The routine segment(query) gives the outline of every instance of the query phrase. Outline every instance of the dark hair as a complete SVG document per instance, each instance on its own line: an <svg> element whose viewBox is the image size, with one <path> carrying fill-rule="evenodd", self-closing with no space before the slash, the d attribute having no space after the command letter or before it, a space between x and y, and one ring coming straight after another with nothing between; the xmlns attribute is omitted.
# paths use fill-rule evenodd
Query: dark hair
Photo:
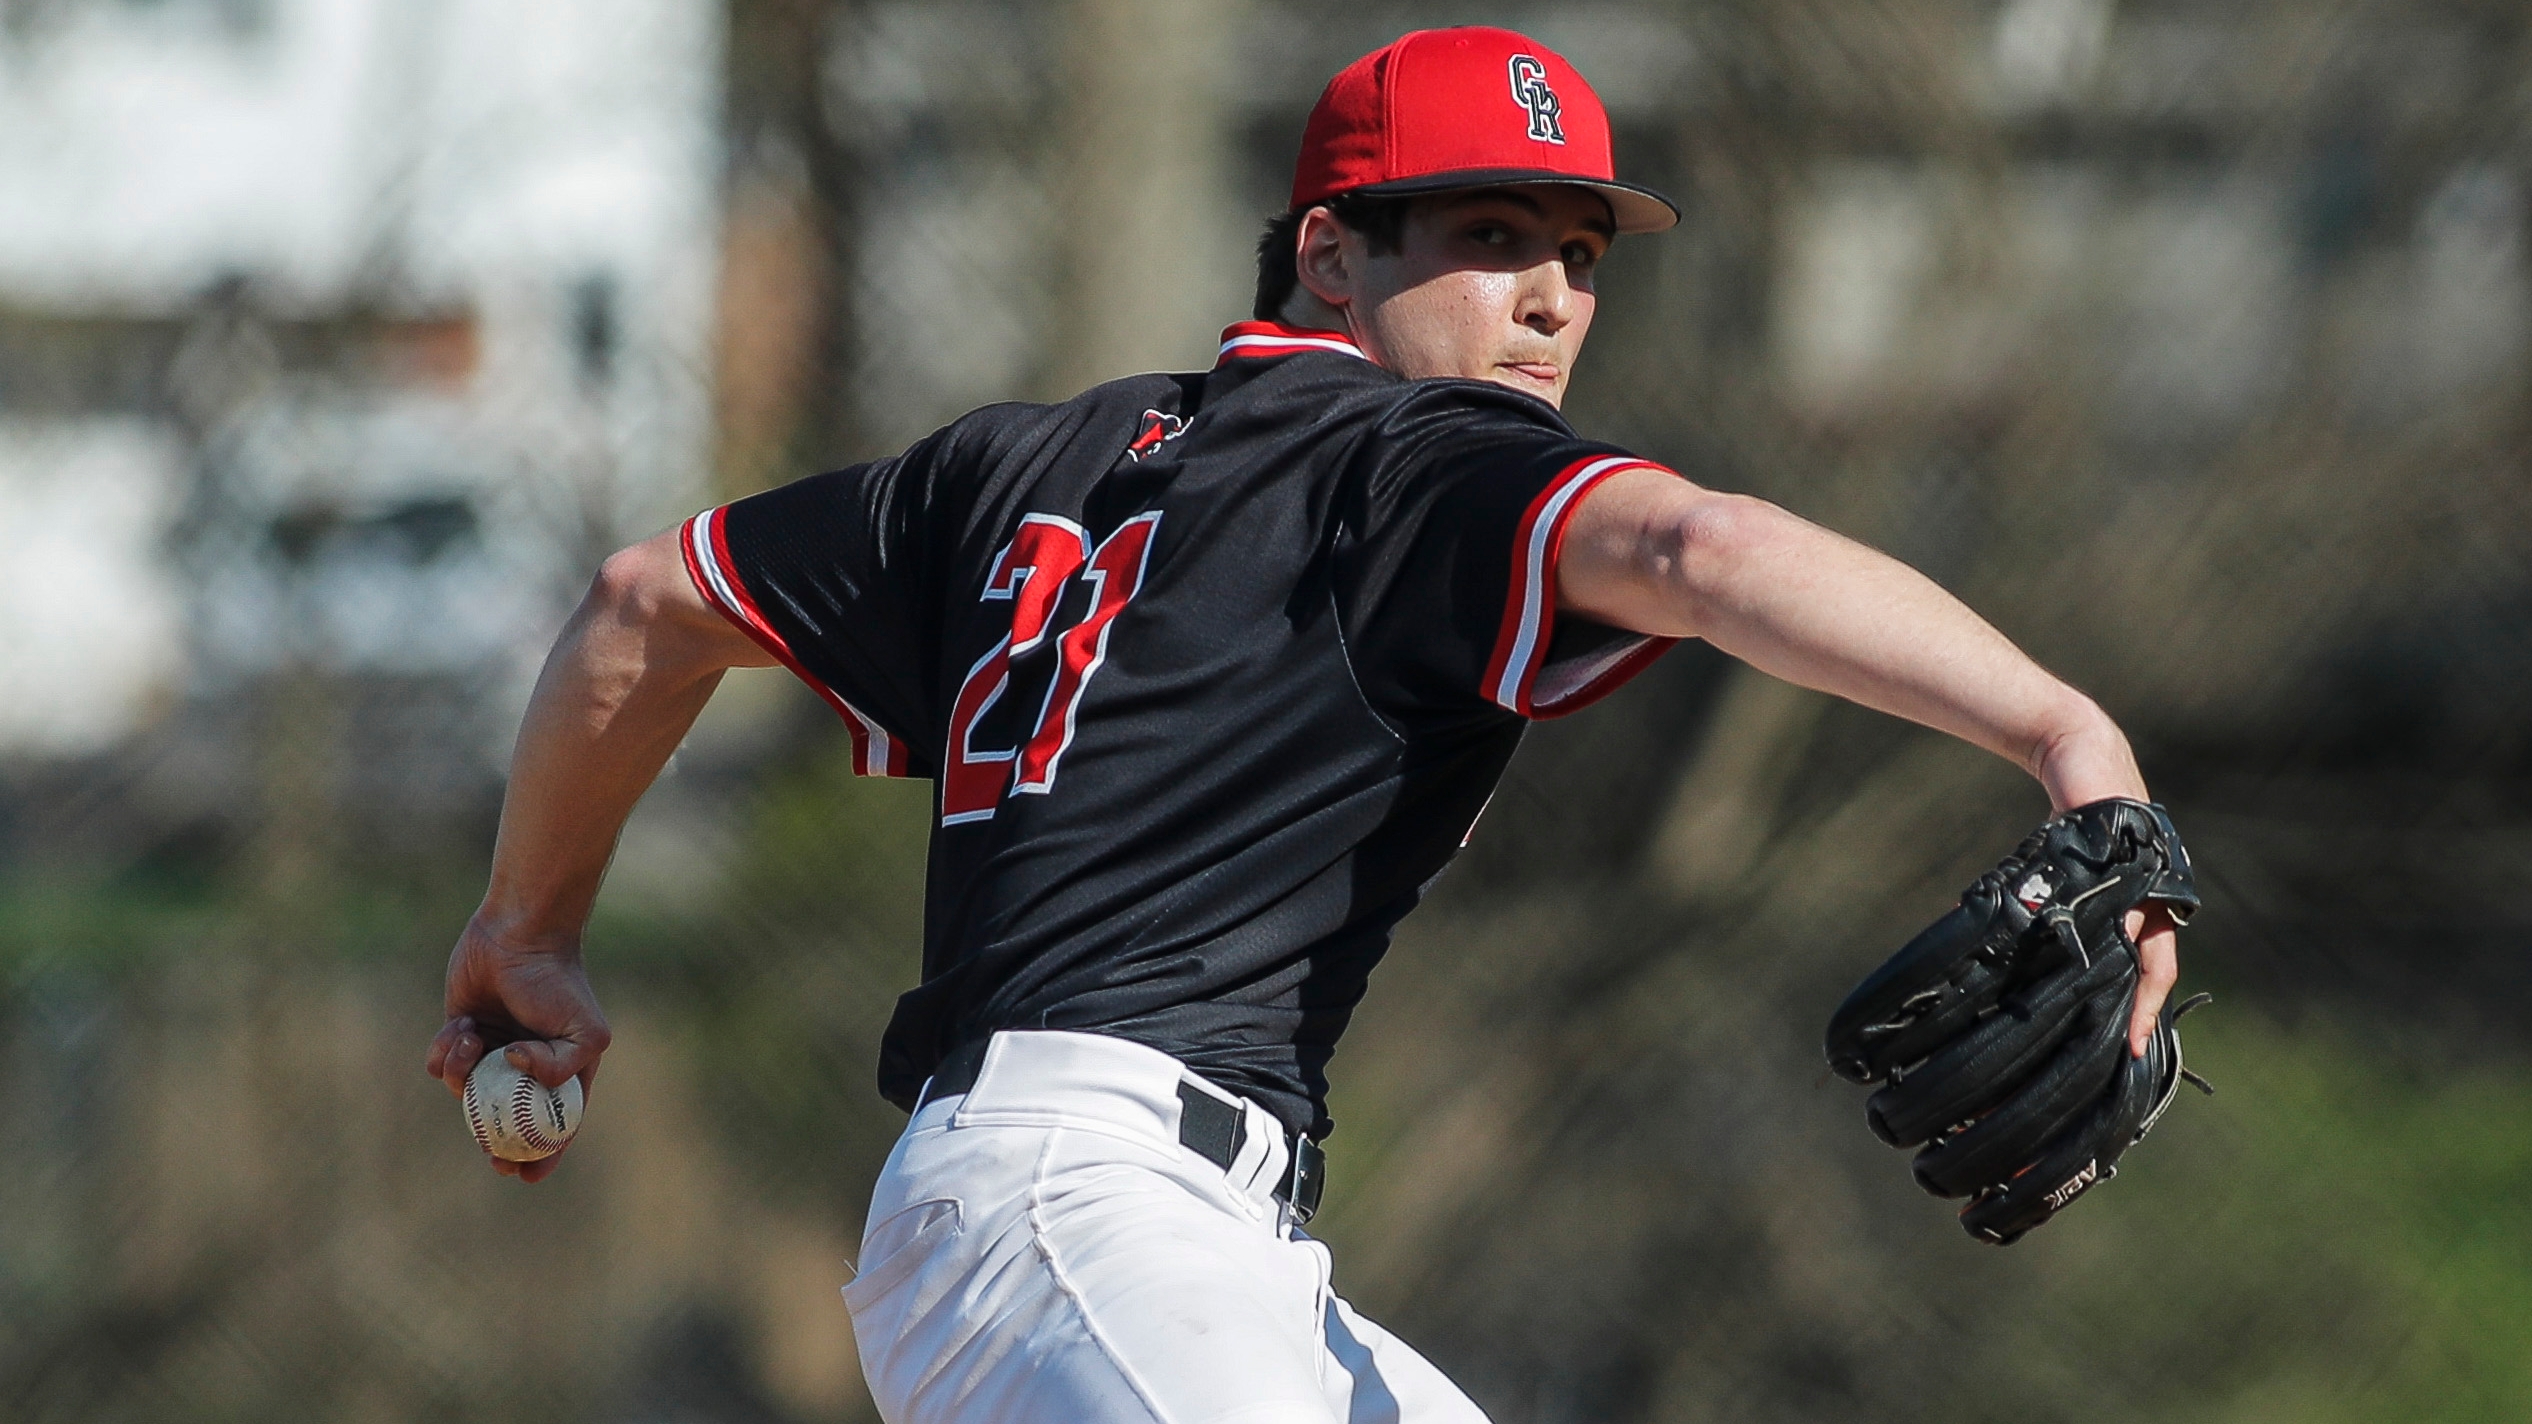
<svg viewBox="0 0 2532 1424"><path fill-rule="evenodd" d="M1298 285L1296 246L1299 226L1312 207L1325 206L1340 224L1365 238L1373 253L1394 254L1402 249L1405 222L1414 199L1409 197L1372 197L1341 193L1320 204L1307 205L1270 218L1257 247L1258 276L1253 314L1258 321L1277 321Z"/></svg>

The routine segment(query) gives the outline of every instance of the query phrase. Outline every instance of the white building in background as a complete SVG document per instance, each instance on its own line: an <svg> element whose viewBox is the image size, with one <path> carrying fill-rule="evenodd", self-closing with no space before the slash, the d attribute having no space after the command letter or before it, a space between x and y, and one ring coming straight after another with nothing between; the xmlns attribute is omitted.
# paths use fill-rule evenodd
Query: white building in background
<svg viewBox="0 0 2532 1424"><path fill-rule="evenodd" d="M0 755L69 756L113 745L163 707L287 663L386 673L476 672L521 660L547 637L595 548L660 525L700 497L709 435L708 329L717 224L720 5L698 0L65 0L0 9L0 545Z"/></svg>

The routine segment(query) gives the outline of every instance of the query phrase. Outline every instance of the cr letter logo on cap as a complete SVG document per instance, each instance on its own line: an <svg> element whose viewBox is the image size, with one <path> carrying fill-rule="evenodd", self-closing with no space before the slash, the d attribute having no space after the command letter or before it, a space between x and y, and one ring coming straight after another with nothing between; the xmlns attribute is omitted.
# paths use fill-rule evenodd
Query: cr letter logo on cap
<svg viewBox="0 0 2532 1424"><path fill-rule="evenodd" d="M1558 120L1561 108L1559 98L1547 81L1547 67L1533 55L1515 54L1509 61L1511 92L1515 101L1526 109L1528 117L1527 137L1533 141L1562 145L1567 141Z"/></svg>

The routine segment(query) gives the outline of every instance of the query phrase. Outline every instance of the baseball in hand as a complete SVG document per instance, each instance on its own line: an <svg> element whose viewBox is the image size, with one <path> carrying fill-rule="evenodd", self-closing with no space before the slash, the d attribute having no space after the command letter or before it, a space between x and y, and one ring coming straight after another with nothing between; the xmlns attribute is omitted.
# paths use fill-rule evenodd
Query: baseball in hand
<svg viewBox="0 0 2532 1424"><path fill-rule="evenodd" d="M467 1078L462 1101L468 1125L477 1144L490 1156L516 1162L536 1161L560 1151L580 1125L584 1101L582 1086L576 1077L565 1081L559 1089L549 1089L511 1063L506 1050L497 1047L486 1053Z"/></svg>

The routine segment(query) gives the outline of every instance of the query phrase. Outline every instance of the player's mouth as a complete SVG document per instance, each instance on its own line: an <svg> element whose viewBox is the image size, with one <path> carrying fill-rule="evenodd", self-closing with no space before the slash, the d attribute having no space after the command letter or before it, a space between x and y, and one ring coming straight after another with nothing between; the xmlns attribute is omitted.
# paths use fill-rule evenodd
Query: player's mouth
<svg viewBox="0 0 2532 1424"><path fill-rule="evenodd" d="M1528 381L1547 386L1555 386L1560 376L1560 368L1553 363L1530 362L1502 362L1500 368Z"/></svg>

